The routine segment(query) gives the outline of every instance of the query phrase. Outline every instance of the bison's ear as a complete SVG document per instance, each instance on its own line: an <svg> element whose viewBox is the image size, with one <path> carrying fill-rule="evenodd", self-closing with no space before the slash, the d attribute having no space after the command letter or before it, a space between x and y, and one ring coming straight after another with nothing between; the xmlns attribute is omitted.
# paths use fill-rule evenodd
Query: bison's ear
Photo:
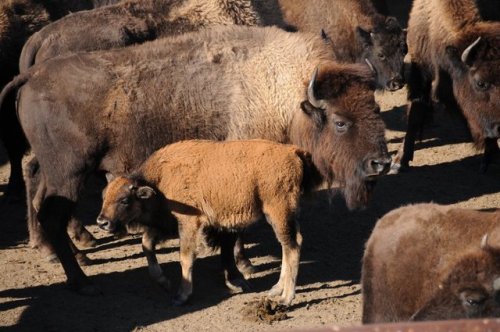
<svg viewBox="0 0 500 332"><path fill-rule="evenodd" d="M388 16L385 21L386 28L387 30L391 30L400 29L400 27L399 23L396 18L392 16Z"/></svg>
<svg viewBox="0 0 500 332"><path fill-rule="evenodd" d="M306 115L313 121L317 128L322 129L326 122L326 115L324 110L319 108L314 107L310 102L306 100L301 103L301 108Z"/></svg>
<svg viewBox="0 0 500 332"><path fill-rule="evenodd" d="M136 196L141 199L148 199L152 197L155 193L154 189L148 186L142 186L138 188L136 192Z"/></svg>
<svg viewBox="0 0 500 332"><path fill-rule="evenodd" d="M363 47L366 48L370 47L373 45L372 36L370 32L365 30L358 26L356 29L356 32L357 36L362 43Z"/></svg>
<svg viewBox="0 0 500 332"><path fill-rule="evenodd" d="M445 50L446 50L446 54L449 60L453 67L454 68L460 72L466 70L464 63L462 63L460 55L457 48L453 46L447 46Z"/></svg>

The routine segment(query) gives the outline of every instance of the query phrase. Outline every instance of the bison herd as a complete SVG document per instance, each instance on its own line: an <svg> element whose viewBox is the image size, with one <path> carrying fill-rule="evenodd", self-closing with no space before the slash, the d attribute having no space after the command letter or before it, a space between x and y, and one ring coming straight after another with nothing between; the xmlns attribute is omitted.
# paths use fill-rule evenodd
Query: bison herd
<svg viewBox="0 0 500 332"><path fill-rule="evenodd" d="M302 239L298 219L300 198L319 187L340 189L350 210L367 206L378 179L389 172L408 169L413 158L414 144L433 108L440 107L461 111L477 148L485 150L481 170L500 157L497 140L500 136L500 6L493 0L413 0L407 31L394 17L386 16L386 2L363 0L194 0L58 1L11 0L0 4L1 136L11 164L8 199L26 198L31 245L63 266L70 289L89 296L100 292L79 266L87 260L73 243L68 231L82 244L93 245L95 240L73 213L88 178L96 174L108 179L97 224L106 231L117 232L137 223L143 231L143 249L152 279L168 290L170 276L164 274L155 256L155 245L165 237L179 235L182 282L173 303L184 304L193 292L192 273L199 233L203 233L210 244L220 248L226 286L235 290L246 290L253 267L246 256L242 234L246 227L263 218L271 225L283 251L280 277L268 296L280 296L280 302L288 306L294 299ZM367 242L362 269L363 323L500 316L500 220L497 213L462 210L428 203L400 208L381 218ZM387 150L384 124L374 97L375 90L398 90L408 85L408 125L404 142L394 159ZM29 149L33 155L23 169L22 158Z"/></svg>

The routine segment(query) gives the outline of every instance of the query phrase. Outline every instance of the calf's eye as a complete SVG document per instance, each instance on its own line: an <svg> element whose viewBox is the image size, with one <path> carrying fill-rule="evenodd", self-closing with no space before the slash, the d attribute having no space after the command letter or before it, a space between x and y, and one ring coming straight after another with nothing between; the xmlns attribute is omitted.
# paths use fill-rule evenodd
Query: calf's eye
<svg viewBox="0 0 500 332"><path fill-rule="evenodd" d="M119 201L119 202L121 205L125 205L125 206L129 204L130 202L129 198L127 197L128 198L124 198Z"/></svg>
<svg viewBox="0 0 500 332"><path fill-rule="evenodd" d="M379 59L383 61L384 59L385 61L385 57L386 58L384 54L380 53L381 54L378 54Z"/></svg>

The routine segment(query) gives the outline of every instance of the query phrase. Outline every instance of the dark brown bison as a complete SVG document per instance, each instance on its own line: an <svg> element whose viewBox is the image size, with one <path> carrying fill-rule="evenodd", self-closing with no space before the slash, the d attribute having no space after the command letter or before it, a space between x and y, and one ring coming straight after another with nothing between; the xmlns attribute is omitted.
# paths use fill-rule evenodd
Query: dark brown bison
<svg viewBox="0 0 500 332"><path fill-rule="evenodd" d="M25 72L34 64L53 57L79 52L112 49L140 43L158 38L179 34L218 24L228 25L232 24L251 25L260 25L260 17L247 0L133 0L89 11L80 12L70 15L50 24L31 36L23 48L19 63L20 71ZM91 234L87 232L78 220L73 220L70 224L70 231L79 242L85 246L91 245L95 242ZM21 169L20 159L12 161L12 169ZM28 214L30 227L36 227L30 212ZM33 246L38 246L36 237L31 240ZM18 151L18 155L25 154L26 144L22 151ZM28 201L28 212L32 209ZM14 106L9 109L14 113ZM8 137L12 139L20 140L15 137ZM13 114L12 120L17 120ZM18 125L14 122L12 126Z"/></svg>
<svg viewBox="0 0 500 332"><path fill-rule="evenodd" d="M241 288L247 283L235 265L233 251L236 239L235 232L249 226L265 216L282 247L283 257L279 282L269 291L269 296L280 296L282 304L289 305L294 298L302 240L297 218L301 196L321 184L322 179L309 154L296 147L263 140L213 141L192 140L171 144L157 151L131 176L115 178L106 188L101 212L97 220L98 225L107 231L114 232L130 223L140 223L148 229L143 237L144 251L148 260L150 275L161 284L169 284L158 263L154 251L158 236L156 230L168 229L177 224L180 241L180 260L182 271L181 285L173 303L178 305L185 303L193 292L192 273L200 231L213 228L232 238L221 245L221 255L226 283L232 290Z"/></svg>
<svg viewBox="0 0 500 332"><path fill-rule="evenodd" d="M362 277L363 311L363 323L373 323L412 320L445 320L467 318L500 317L500 212L482 212L432 204L418 204L397 209L387 214L378 221L367 243L363 260Z"/></svg>
<svg viewBox="0 0 500 332"><path fill-rule="evenodd" d="M21 50L28 37L46 25L72 12L99 7L105 5L118 2L120 0L57 0L47 1L25 0L0 1L0 88L2 88L19 73L18 66ZM14 105L14 97L8 97L11 99L5 103L11 105L11 109L4 109L0 114L0 138L4 144L8 156L11 162L11 173L7 190L7 194L11 197L19 198L23 197L24 187L21 165L21 160L26 150L27 144L24 136L15 116Z"/></svg>
<svg viewBox="0 0 500 332"><path fill-rule="evenodd" d="M408 168L410 162L413 158L415 139L433 108L433 101L442 102L448 109L460 109L466 119L476 146L480 148L485 147L485 157L482 167L485 169L493 156L498 153L497 139L500 135L500 22L492 22L483 20L480 14L483 1L463 0L456 1L432 0L415 0L409 20L408 41L411 60L409 79L409 99L411 103L408 116L408 127L404 143L395 161L395 169Z"/></svg>
<svg viewBox="0 0 500 332"><path fill-rule="evenodd" d="M232 26L183 35L114 51L85 53L48 60L15 79L2 92L0 100L12 90L19 87L18 110L20 121L39 163L43 186L37 191L38 218L65 269L70 285L80 291L93 291L68 246L69 240L65 228L85 178L96 169L122 175L132 170L156 149L168 143L190 138L200 138L217 140L259 138L292 143L310 152L317 168L329 183L333 181L342 186L349 208L367 204L377 176L387 172L390 161L384 135L384 126L374 99L374 81L369 69L361 65L338 64L331 60L331 50L318 35L291 34L276 28L256 28Z"/></svg>
<svg viewBox="0 0 500 332"><path fill-rule="evenodd" d="M404 56L407 52L406 39L406 32L402 30L395 17L388 17L378 14L371 1L367 0L311 0L307 1L295 0L279 0L284 20L289 24L296 26L298 30L314 33L324 32L333 49L337 60L344 62L357 62L369 65L376 73L379 88L393 91L402 88L404 84L403 75Z"/></svg>

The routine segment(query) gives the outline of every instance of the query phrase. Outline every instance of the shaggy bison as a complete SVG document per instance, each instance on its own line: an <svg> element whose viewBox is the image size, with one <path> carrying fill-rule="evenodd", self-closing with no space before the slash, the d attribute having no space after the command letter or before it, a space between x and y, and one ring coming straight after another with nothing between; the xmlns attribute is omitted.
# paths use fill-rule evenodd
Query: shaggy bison
<svg viewBox="0 0 500 332"><path fill-rule="evenodd" d="M257 28L230 26L192 33L113 51L85 53L52 59L34 67L11 82L1 93L0 102L9 92L19 89L18 106L19 119L40 165L42 183L37 192L38 218L64 267L70 285L79 291L90 292L94 290L76 262L68 245L69 239L65 229L85 178L96 169L116 174L124 174L134 169L156 149L166 144L184 139L199 138L218 140L260 138L297 145L312 154L312 160L328 183L336 182L342 187L349 207L353 208L367 203L378 176L387 173L390 162L384 135L384 125L373 96L374 86L373 76L366 66L334 63L331 59L331 50L318 35L291 34L276 28Z"/></svg>
<svg viewBox="0 0 500 332"><path fill-rule="evenodd" d="M420 204L401 208L387 214L378 221L367 243L363 260L362 277L363 311L363 323L391 322L406 320L444 320L465 318L500 317L500 212L482 212L432 204Z"/></svg>
<svg viewBox="0 0 500 332"><path fill-rule="evenodd" d="M408 32L408 41L411 58L409 85L409 99L411 103L408 118L408 127L404 143L395 160L395 169L408 168L413 156L416 137L433 107L432 101L442 102L448 109L460 109L466 119L476 146L485 149L485 158L482 166L485 170L493 155L498 153L497 139L500 134L500 22L484 21L480 14L485 11L480 7L488 3L484 1L464 0L455 1L435 0L415 0L410 16Z"/></svg>
<svg viewBox="0 0 500 332"><path fill-rule="evenodd" d="M29 36L46 25L72 12L99 7L105 5L118 2L120 0L56 0L48 1L26 0L13 0L0 2L0 88L2 88L19 73L18 66L21 49ZM26 140L16 119L14 107L14 96L7 102L11 109L4 109L0 114L0 138L3 142L12 165L7 194L12 197L22 198L24 190L21 163L22 158L27 148Z"/></svg>
<svg viewBox="0 0 500 332"><path fill-rule="evenodd" d="M157 151L131 176L116 178L107 186L103 200L103 206L97 222L100 227L111 232L131 222L138 222L148 227L144 248L149 264L149 270L153 278L164 283L165 278L154 254L155 243L157 238L154 229L168 229L170 224L177 221L180 241L180 261L182 269L182 283L173 303L184 304L192 293L192 268L196 256L197 238L201 229L212 228L226 232L232 240L221 242L221 256L227 285L233 289L245 285L244 278L236 268L233 253L236 237L234 231L243 229L265 216L282 247L282 269L278 283L270 291L269 296L281 295L281 302L288 306L294 298L302 239L299 229L297 214L301 195L321 184L322 178L311 160L311 156L297 147L261 140L216 142L212 141L184 141L167 146Z"/></svg>
<svg viewBox="0 0 500 332"><path fill-rule="evenodd" d="M388 17L378 14L370 0L339 0L335 1L325 0L311 0L307 1L295 0L279 0L284 20L289 24L296 26L298 30L314 33L324 32L327 39L331 45L338 61L347 62L356 62L367 64L376 74L379 88L393 91L402 88L404 84L403 73L404 57L407 52L406 39L406 32L402 30L395 17Z"/></svg>

